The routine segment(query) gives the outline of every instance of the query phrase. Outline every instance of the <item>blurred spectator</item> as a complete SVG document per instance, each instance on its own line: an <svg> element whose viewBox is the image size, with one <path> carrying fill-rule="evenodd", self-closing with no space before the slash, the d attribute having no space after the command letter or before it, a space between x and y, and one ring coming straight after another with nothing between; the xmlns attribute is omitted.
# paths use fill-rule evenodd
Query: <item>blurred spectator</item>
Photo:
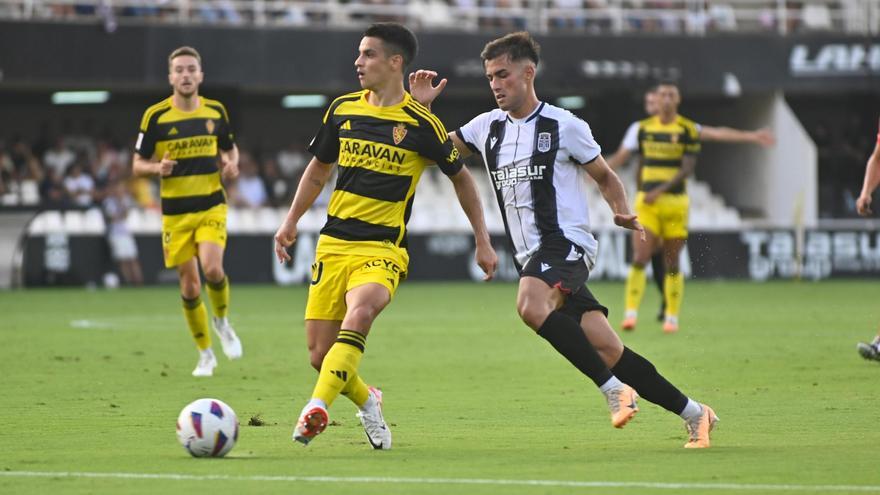
<svg viewBox="0 0 880 495"><path fill-rule="evenodd" d="M262 169L262 178L269 196L269 205L279 207L288 206L292 198L292 194L295 189L297 184L282 176L276 160L272 158L268 158L263 162Z"/></svg>
<svg viewBox="0 0 880 495"><path fill-rule="evenodd" d="M39 186L40 196L43 202L42 206L47 209L65 209L71 207L71 202L64 184L62 176L55 168L47 168L43 179Z"/></svg>
<svg viewBox="0 0 880 495"><path fill-rule="evenodd" d="M46 151L43 157L43 164L46 170L52 169L58 176L62 176L65 172L76 159L76 155L70 148L65 145L65 141L60 137L56 137L53 141L52 147Z"/></svg>
<svg viewBox="0 0 880 495"><path fill-rule="evenodd" d="M82 156L71 165L66 176L63 181L64 186L67 191L68 196L72 199L73 204L78 207L87 208L93 205L95 193L95 183L93 179L85 170L87 163L84 156Z"/></svg>
<svg viewBox="0 0 880 495"><path fill-rule="evenodd" d="M231 188L232 203L234 206L253 207L258 207L265 206L269 200L263 180L259 175L256 163L251 155L246 152L241 152L240 156L239 165L240 173L236 181Z"/></svg>
<svg viewBox="0 0 880 495"><path fill-rule="evenodd" d="M567 29L582 30L586 24L586 19L580 12L585 6L583 0L553 0L550 5L554 8L561 9L560 15L555 16L551 18L551 23L554 28L561 29ZM564 9L571 9L568 12Z"/></svg>
<svg viewBox="0 0 880 495"><path fill-rule="evenodd" d="M23 138L19 137L14 139L11 148L9 152L9 156L13 164L13 169L14 177L18 180L28 180L41 181L43 174L39 161L36 157L27 143Z"/></svg>
<svg viewBox="0 0 880 495"><path fill-rule="evenodd" d="M113 260L117 263L124 282L129 285L141 285L143 281L142 271L138 258L138 253L135 239L127 225L128 212L135 206L133 200L126 190L124 181L116 177L108 186L108 193L102 204L102 209L106 219L106 233Z"/></svg>
<svg viewBox="0 0 880 495"><path fill-rule="evenodd" d="M307 165L310 158L306 153L302 145L297 141L290 143L287 148L278 152L277 157L277 162L281 175L286 178L292 180L294 184L298 184L300 178Z"/></svg>
<svg viewBox="0 0 880 495"><path fill-rule="evenodd" d="M238 25L243 24L244 20L231 0L209 0L206 2L202 2L198 9L198 14L201 19L208 23L217 23L221 22Z"/></svg>

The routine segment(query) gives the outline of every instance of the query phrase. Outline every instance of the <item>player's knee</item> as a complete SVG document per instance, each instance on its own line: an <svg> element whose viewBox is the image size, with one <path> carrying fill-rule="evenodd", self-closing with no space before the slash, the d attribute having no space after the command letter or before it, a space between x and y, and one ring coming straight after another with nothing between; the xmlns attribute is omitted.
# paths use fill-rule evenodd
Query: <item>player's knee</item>
<svg viewBox="0 0 880 495"><path fill-rule="evenodd" d="M210 266L208 267L204 267L204 271L205 277L208 281L213 282L220 282L224 279L225 275L224 271L222 266Z"/></svg>
<svg viewBox="0 0 880 495"><path fill-rule="evenodd" d="M351 329L358 330L368 329L378 314L378 309L373 307L370 305L360 305L349 309L347 314L345 320L352 325Z"/></svg>
<svg viewBox="0 0 880 495"><path fill-rule="evenodd" d="M544 305L531 302L528 300L523 300L518 302L517 309L520 317L524 323L537 332L549 314L549 309Z"/></svg>
<svg viewBox="0 0 880 495"><path fill-rule="evenodd" d="M180 287L182 296L187 299L194 299L200 297L200 282L196 279L185 279L181 280Z"/></svg>

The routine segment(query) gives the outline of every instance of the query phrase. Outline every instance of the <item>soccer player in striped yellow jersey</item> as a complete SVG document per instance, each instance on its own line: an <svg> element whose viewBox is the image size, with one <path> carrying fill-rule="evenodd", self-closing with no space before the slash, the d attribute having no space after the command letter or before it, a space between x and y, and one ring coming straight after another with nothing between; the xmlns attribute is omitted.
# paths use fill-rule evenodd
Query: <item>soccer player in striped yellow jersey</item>
<svg viewBox="0 0 880 495"><path fill-rule="evenodd" d="M412 32L398 23L378 23L366 28L354 66L363 90L339 97L329 106L320 129L309 148L314 155L305 171L286 218L275 235L275 252L281 263L291 259L286 249L295 241L298 221L313 203L330 176L334 162L338 166L338 177L328 206L327 219L319 237L305 317L305 329L312 366L320 372L317 383L294 428L293 439L307 445L329 422L328 409L340 393L355 403L369 443L376 449L390 449L392 437L381 411L382 394L377 388L367 386L359 371L368 333L380 312L389 304L400 282L405 279L408 263L406 228L419 178L427 167L436 163L453 184L459 201L472 226L476 243L476 261L490 279L498 262L490 242L474 180L461 161L442 123L404 90L403 73L417 54L417 41Z"/></svg>
<svg viewBox="0 0 880 495"><path fill-rule="evenodd" d="M626 282L625 297L625 312L622 328L629 331L635 328L640 304L646 284L645 267L661 242L666 272L663 286L666 304L663 331L671 334L679 329L679 315L684 289L684 278L680 270L680 255L688 236L689 197L686 192L686 179L693 173L700 148L700 132L697 124L677 113L681 99L678 87L672 83L660 83L655 92L657 114L639 122L638 134L639 152L642 162L639 177L639 191L636 196L635 208L637 216L647 232L647 243L633 237L633 262Z"/></svg>
<svg viewBox="0 0 880 495"><path fill-rule="evenodd" d="M224 353L232 360L242 357L242 346L227 318L229 303L229 282L223 268L223 258L226 241L226 199L221 177L228 180L238 176L238 153L226 108L218 101L199 96L199 86L203 80L200 54L193 48L184 46L173 51L169 57L169 82L173 89L172 96L148 108L142 118L133 161L134 173L139 176L159 175L162 216L162 241L165 265L169 268L176 267L179 278L183 309L186 321L200 354L198 363L192 374L196 376L211 376L217 362L212 350L207 309L201 299L200 264L206 280L207 290L213 313L212 326L220 338Z"/></svg>

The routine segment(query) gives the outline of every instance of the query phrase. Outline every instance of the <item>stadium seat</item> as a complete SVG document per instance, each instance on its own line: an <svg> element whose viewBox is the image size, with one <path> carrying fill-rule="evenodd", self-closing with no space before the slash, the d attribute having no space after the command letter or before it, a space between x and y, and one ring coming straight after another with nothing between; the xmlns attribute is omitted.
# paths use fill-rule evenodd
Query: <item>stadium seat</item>
<svg viewBox="0 0 880 495"><path fill-rule="evenodd" d="M25 180L21 182L21 204L28 206L35 205L40 202L39 187L38 183L33 180Z"/></svg>
<svg viewBox="0 0 880 495"><path fill-rule="evenodd" d="M99 208L92 208L83 213L83 220L82 233L100 235L105 232L105 224L103 215Z"/></svg>
<svg viewBox="0 0 880 495"><path fill-rule="evenodd" d="M76 210L70 210L64 212L62 216L63 220L62 230L69 234L78 234L83 232L84 224L83 212Z"/></svg>
<svg viewBox="0 0 880 495"><path fill-rule="evenodd" d="M821 4L807 4L803 6L802 13L802 21L805 28L816 30L824 30L832 28L832 22L831 13L827 5Z"/></svg>

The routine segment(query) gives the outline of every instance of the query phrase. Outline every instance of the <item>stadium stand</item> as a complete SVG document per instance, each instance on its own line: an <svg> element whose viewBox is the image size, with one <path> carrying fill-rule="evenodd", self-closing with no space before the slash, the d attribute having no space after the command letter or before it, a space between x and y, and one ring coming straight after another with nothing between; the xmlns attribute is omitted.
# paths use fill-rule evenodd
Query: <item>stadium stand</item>
<svg viewBox="0 0 880 495"><path fill-rule="evenodd" d="M120 23L159 23L222 24L234 26L313 27L356 28L375 21L400 21L416 28L467 31L526 29L540 33L559 31L602 33L656 32L660 33L700 35L715 32L776 32L782 34L814 30L832 30L850 33L876 33L880 22L880 8L875 0L730 0L726 2L706 0L419 0L411 2L400 0L106 0L88 2L73 0L0 0L0 19L35 20L60 20L78 22L101 21L107 31L114 31Z"/></svg>

